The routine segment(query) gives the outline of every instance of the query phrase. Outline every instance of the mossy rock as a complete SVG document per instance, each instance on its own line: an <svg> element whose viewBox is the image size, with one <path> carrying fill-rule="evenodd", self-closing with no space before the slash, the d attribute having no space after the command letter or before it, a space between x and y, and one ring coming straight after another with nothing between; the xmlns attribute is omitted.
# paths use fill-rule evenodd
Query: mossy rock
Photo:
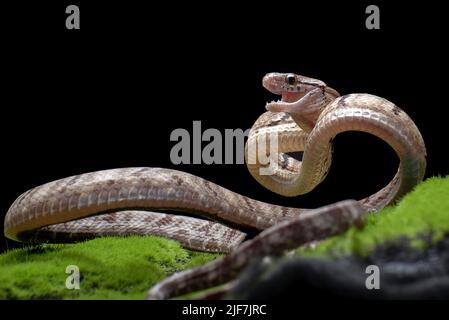
<svg viewBox="0 0 449 320"><path fill-rule="evenodd" d="M408 194L395 206L391 206L368 216L366 223L363 228L353 227L346 232L321 242L315 247L303 247L298 249L297 253L303 256L310 256L339 257L353 254L363 257L369 255L378 245L408 239L415 248L422 249L442 239L445 234L449 232L449 177L432 177L418 185L413 191Z"/></svg>
<svg viewBox="0 0 449 320"><path fill-rule="evenodd" d="M216 258L221 255L193 251L184 249L175 241L151 237L100 238L75 244L30 246L22 249L15 249L0 255L0 298L7 299L143 299L151 286L173 273L203 264ZM366 225L362 228L353 227L343 234L323 241L313 248L305 247L296 250L297 256L334 258L348 255L367 256L379 245L405 238L411 239L413 246L420 250L424 249L431 243L438 242L449 229L449 178L433 177L420 184L397 205L368 216ZM76 265L80 271L80 289L70 290L66 288L66 268L70 265Z"/></svg>

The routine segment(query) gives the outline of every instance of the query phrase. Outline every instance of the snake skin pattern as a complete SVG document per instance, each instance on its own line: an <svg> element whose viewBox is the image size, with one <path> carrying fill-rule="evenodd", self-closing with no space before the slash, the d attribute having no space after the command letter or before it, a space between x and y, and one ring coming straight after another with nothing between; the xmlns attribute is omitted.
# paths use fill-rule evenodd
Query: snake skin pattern
<svg viewBox="0 0 449 320"><path fill-rule="evenodd" d="M148 294L148 299L164 299L231 280L251 259L281 252L309 242L342 232L363 218L366 213L378 210L400 198L422 180L426 165L426 150L420 132L407 114L394 104L382 98L367 94L352 94L343 96L320 80L292 74L271 73L264 77L263 84L269 91L282 96L282 100L266 104L268 111L260 116L250 131L246 147L247 165L252 176L263 185L274 192L287 196L294 196L310 192L325 178L331 163L331 141L339 133L347 131L363 131L381 138L395 150L401 160L398 172L388 185L376 193L359 201L347 200L317 209L292 208L269 204L240 195L199 177L175 170L159 168L123 168L88 173L51 182L25 192L12 204L5 218L5 235L13 240L59 242L78 240L100 235L153 234L173 238L188 248L219 252L231 252L226 256L195 269L175 274L153 287ZM278 140L278 153L268 155L272 162L278 164L270 175L260 175L260 169L268 166L257 161L248 161L249 150L257 150L260 137L270 146L273 133ZM253 239L243 242L248 230L263 231ZM304 151L302 161L291 158L287 152ZM168 210L185 213L180 215L152 212L147 210ZM199 216L208 220L191 217L185 214Z"/></svg>

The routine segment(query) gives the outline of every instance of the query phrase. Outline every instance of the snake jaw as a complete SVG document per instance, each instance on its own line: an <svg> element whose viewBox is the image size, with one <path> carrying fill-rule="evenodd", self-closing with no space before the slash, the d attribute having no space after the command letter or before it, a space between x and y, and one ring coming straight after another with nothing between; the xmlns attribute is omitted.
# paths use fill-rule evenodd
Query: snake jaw
<svg viewBox="0 0 449 320"><path fill-rule="evenodd" d="M293 103L286 102L281 100L276 100L278 101L273 101L266 104L266 108L268 111L275 112L290 112L292 108L292 105Z"/></svg>
<svg viewBox="0 0 449 320"><path fill-rule="evenodd" d="M282 98L280 100L272 101L266 104L266 108L268 111L275 112L293 112L296 106L296 102L301 99L304 95L304 93L302 92L285 92L281 93Z"/></svg>

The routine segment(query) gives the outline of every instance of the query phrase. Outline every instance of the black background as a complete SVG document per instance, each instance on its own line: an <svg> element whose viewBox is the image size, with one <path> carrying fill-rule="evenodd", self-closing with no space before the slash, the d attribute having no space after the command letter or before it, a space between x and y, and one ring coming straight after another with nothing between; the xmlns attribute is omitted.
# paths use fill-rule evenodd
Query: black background
<svg viewBox="0 0 449 320"><path fill-rule="evenodd" d="M0 8L1 38L1 98L2 186L0 209L1 217L19 194L42 183L84 172L127 166L158 166L183 170L203 177L239 193L264 201L292 206L316 207L346 198L361 198L378 190L395 174L398 162L392 150L376 138L359 133L345 133L334 139L334 160L329 174L325 181L311 193L298 198L285 198L272 194L254 181L244 165L171 165L169 154L174 143L169 141L170 134L176 127L191 130L192 120L201 120L204 129L249 128L264 109L265 102L274 98L261 87L261 76L270 71L293 72L320 79L343 94L361 92L376 94L394 102L409 114L422 132L428 152L427 176L449 173L445 152L447 147L446 95L447 59L445 13L439 2L398 2L394 5L381 2L328 3L298 0L264 4L220 1L146 3L101 1L53 1L2 3ZM148 314L177 315L185 303L172 304L102 303L86 308L86 304L61 304L63 315L84 316L95 310L103 315L128 316L137 309ZM298 315L304 311L359 316L357 304L365 317L380 310L378 303L327 302L319 301L317 305L299 302L275 304L268 319L275 314ZM65 30L65 9L68 4L79 4L81 12L81 30ZM381 12L381 30L365 29L365 7L377 3ZM17 314L42 312L48 317L56 304L23 306L11 303L10 308ZM388 304L401 313L415 311L411 304ZM1 237L0 249L21 245ZM430 311L444 304L426 304L426 317Z"/></svg>
<svg viewBox="0 0 449 320"><path fill-rule="evenodd" d="M397 169L398 161L393 151L377 138L360 133L344 133L334 140L334 160L329 175L321 185L309 194L296 198L285 198L272 194L254 181L244 165L173 165L170 161L170 133L178 127L192 131L192 120L201 120L203 129L249 128L274 96L262 88L261 79L266 72L293 72L320 79L343 94L365 92L381 96L395 103L408 113L422 132L428 151L428 176L449 173L445 155L446 122L444 118L446 89L445 75L447 51L445 47L444 12L436 3L425 7L404 2L394 6L380 2L381 30L365 29L365 7L372 3L334 4L298 1L245 4L226 1L140 4L128 2L101 2L91 3L76 1L81 10L81 30L67 30L65 8L70 3L5 5L2 10L2 79L1 127L3 171L0 210L3 215L17 196L30 188L55 179L91 171L128 166L157 166L178 169L198 175L239 193L264 201L291 206L316 207L343 199L364 197L378 190L390 180ZM13 247L13 242L2 237L0 246Z"/></svg>

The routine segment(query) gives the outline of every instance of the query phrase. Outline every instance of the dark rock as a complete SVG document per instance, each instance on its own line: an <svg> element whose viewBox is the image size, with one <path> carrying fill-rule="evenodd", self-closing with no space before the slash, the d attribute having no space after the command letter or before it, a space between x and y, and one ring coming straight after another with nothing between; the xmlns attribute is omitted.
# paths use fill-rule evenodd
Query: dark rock
<svg viewBox="0 0 449 320"><path fill-rule="evenodd" d="M307 298L343 298L366 299L449 299L449 236L435 244L431 244L425 249L412 248L408 239L402 239L393 243L385 244L377 247L368 257L362 258L355 256L343 257L335 260L299 257L274 258L270 260L251 264L242 274L233 290L229 293L228 298L241 299L284 299ZM380 273L380 289L367 289L365 283L370 274L365 273L367 265L375 265L379 267Z"/></svg>

